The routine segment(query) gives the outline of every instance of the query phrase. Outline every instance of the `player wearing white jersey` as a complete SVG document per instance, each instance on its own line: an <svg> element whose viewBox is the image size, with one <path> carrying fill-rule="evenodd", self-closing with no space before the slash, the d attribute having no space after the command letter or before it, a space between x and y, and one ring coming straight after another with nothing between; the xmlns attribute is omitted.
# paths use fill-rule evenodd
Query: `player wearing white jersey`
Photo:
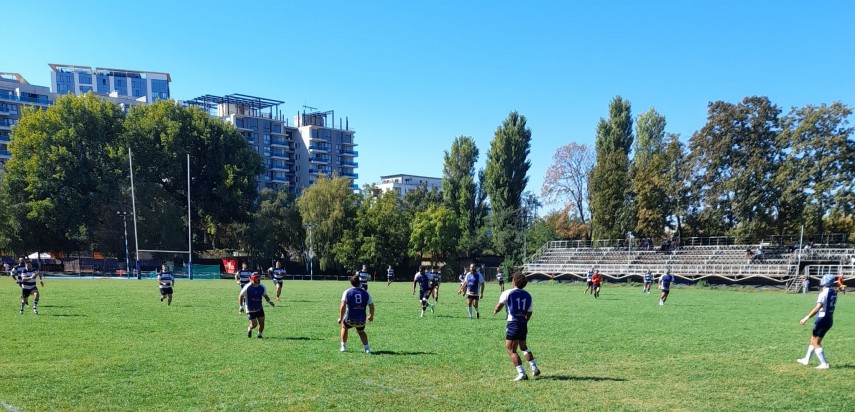
<svg viewBox="0 0 855 412"><path fill-rule="evenodd" d="M170 307L173 296L173 289L175 282L175 278L172 272L169 271L167 264L163 263L161 269L161 273L157 277L157 279L161 296L161 302L165 299L163 298L168 298L167 303Z"/></svg>
<svg viewBox="0 0 855 412"><path fill-rule="evenodd" d="M517 376L514 381L526 380L528 379L517 351L517 348L521 349L525 358L530 365L533 376L539 376L540 372L533 355L527 345L527 324L532 315L533 302L530 294L524 290L528 280L518 271L512 277L512 289L504 291L500 296L498 303L494 310L493 315L499 312L502 308L506 306L507 316L506 341L506 348L511 359L513 365L517 371Z"/></svg>
<svg viewBox="0 0 855 412"><path fill-rule="evenodd" d="M363 289L367 291L368 289L368 283L371 277L367 270L367 265L362 265L362 269L361 270L356 272L356 275L359 277L360 281L360 287Z"/></svg>
<svg viewBox="0 0 855 412"><path fill-rule="evenodd" d="M250 278L253 272L249 270L248 263L243 261L241 270L236 273L234 278L239 287L240 290L243 290L245 286L252 282Z"/></svg>
<svg viewBox="0 0 855 412"><path fill-rule="evenodd" d="M393 265L388 265L387 272L387 286L388 286L393 282L394 278L394 270L392 266Z"/></svg>
<svg viewBox="0 0 855 412"><path fill-rule="evenodd" d="M820 363L816 369L829 369L829 365L827 361L822 343L823 338L833 325L833 314L836 306L837 298L837 293L833 286L834 282L834 275L826 274L821 279L820 285L822 288L814 308L804 318L799 321L802 326L812 317L816 314L816 319L812 334L811 340L804 358L797 359L797 362L803 365L808 365L812 354L815 353Z"/></svg>

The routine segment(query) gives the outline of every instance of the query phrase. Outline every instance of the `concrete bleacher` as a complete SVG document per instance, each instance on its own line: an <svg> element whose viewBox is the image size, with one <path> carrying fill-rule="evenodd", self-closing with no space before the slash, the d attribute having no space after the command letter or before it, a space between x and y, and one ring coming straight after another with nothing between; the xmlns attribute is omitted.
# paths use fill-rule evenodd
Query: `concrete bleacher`
<svg viewBox="0 0 855 412"><path fill-rule="evenodd" d="M682 246L664 250L651 247L640 250L635 245L623 240L594 242L576 241L556 241L545 244L524 266L524 272L529 275L546 277L559 280L584 279L589 270L597 269L607 278L614 280L639 279L648 271L658 275L669 271L677 277L691 281L711 278L732 283L754 278L769 283L790 283L801 274L816 277L818 273L843 274L846 279L855 279L855 248L845 245L820 245L800 250L787 246L782 243L738 244L731 238L692 238L685 241ZM755 254L758 249L762 249L762 255Z"/></svg>

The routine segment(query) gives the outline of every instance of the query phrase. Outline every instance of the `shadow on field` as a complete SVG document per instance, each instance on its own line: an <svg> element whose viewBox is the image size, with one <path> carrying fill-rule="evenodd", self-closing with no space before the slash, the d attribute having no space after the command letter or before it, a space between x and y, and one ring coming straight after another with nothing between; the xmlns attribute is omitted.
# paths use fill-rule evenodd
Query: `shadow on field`
<svg viewBox="0 0 855 412"><path fill-rule="evenodd" d="M84 317L87 315L81 314L71 314L59 313L53 314L55 313L48 313L50 314L45 314L45 316L60 317Z"/></svg>
<svg viewBox="0 0 855 412"><path fill-rule="evenodd" d="M855 365L849 364L846 364L842 365L838 365L840 366L834 365L833 368L835 368L854 369L855 369Z"/></svg>
<svg viewBox="0 0 855 412"><path fill-rule="evenodd" d="M371 354L374 355L391 355L395 356L410 355L436 355L432 352L420 352L398 351L372 351Z"/></svg>
<svg viewBox="0 0 855 412"><path fill-rule="evenodd" d="M545 380L568 381L626 381L626 379L620 378L601 377L589 376L578 376L556 375L548 375L535 378L538 380Z"/></svg>
<svg viewBox="0 0 855 412"><path fill-rule="evenodd" d="M68 308L71 306L57 305L53 305L41 304L41 307L46 308Z"/></svg>
<svg viewBox="0 0 855 412"><path fill-rule="evenodd" d="M301 341L318 340L318 341L323 339L319 338L315 338L299 336L292 336L294 337L288 336L283 337L275 336L267 336L266 335L265 340L294 340Z"/></svg>

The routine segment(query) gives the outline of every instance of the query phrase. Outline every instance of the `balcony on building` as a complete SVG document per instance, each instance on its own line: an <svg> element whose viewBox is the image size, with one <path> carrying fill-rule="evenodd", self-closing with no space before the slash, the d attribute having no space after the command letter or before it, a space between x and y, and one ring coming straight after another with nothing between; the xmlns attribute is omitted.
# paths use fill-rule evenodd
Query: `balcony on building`
<svg viewBox="0 0 855 412"><path fill-rule="evenodd" d="M309 161L312 163L321 164L328 164L331 162L330 161L329 157L323 156L315 155L309 157Z"/></svg>
<svg viewBox="0 0 855 412"><path fill-rule="evenodd" d="M11 111L11 109L10 105L6 104L0 104L0 115L10 115Z"/></svg>
<svg viewBox="0 0 855 412"><path fill-rule="evenodd" d="M287 127L288 121L280 110L280 106L285 102L277 100L242 94L230 94L225 96L207 95L200 96L191 100L185 101L185 104L198 107L213 117L224 118L234 118L236 127L251 130L246 122L242 124L237 124L238 119L247 117L273 120L283 122ZM280 132L274 132L278 134L283 134Z"/></svg>
<svg viewBox="0 0 855 412"><path fill-rule="evenodd" d="M309 151L313 153L328 153L330 149L330 145L320 144L310 144L309 147Z"/></svg>
<svg viewBox="0 0 855 412"><path fill-rule="evenodd" d="M341 176L344 177L352 179L356 179L358 178L358 174L351 170L348 170L346 169L341 171Z"/></svg>
<svg viewBox="0 0 855 412"><path fill-rule="evenodd" d="M0 119L0 130L11 130L12 126L16 125L17 121L10 119Z"/></svg>
<svg viewBox="0 0 855 412"><path fill-rule="evenodd" d="M270 150L270 158L288 159L288 154L283 150L279 149L277 150Z"/></svg>
<svg viewBox="0 0 855 412"><path fill-rule="evenodd" d="M290 141L287 139L282 137L272 136L270 140L270 145L275 146L286 146L290 147Z"/></svg>
<svg viewBox="0 0 855 412"><path fill-rule="evenodd" d="M358 152L354 150L345 149L342 149L338 150L338 155L341 156L345 156L354 157L358 156Z"/></svg>
<svg viewBox="0 0 855 412"><path fill-rule="evenodd" d="M289 178L286 173L278 172L272 172L270 176L271 177L271 181L275 183L286 184L289 182Z"/></svg>
<svg viewBox="0 0 855 412"><path fill-rule="evenodd" d="M358 167L358 162L353 161L348 158L341 158L339 163L341 166L354 168Z"/></svg>

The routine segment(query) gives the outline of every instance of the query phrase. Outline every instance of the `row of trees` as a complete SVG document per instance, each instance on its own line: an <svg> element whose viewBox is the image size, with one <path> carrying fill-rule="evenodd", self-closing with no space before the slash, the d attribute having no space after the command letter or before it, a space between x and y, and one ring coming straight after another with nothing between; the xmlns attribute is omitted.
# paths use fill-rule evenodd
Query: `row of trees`
<svg viewBox="0 0 855 412"><path fill-rule="evenodd" d="M558 148L541 189L546 201L566 207L560 217L566 220L558 232L563 237L600 239L623 238L629 235L657 238L672 232L678 236L711 236L730 235L746 241L797 233L803 224L807 233L843 232L855 235L855 142L848 121L853 109L841 103L795 108L785 115L768 98L754 96L737 103L718 101L709 104L706 124L691 136L686 147L674 133L667 133L665 117L652 109L633 119L630 102L618 96L610 102L608 118L599 121L594 149L575 143Z"/></svg>
<svg viewBox="0 0 855 412"><path fill-rule="evenodd" d="M523 195L528 178L531 133L523 116L513 111L497 129L488 151L485 170L474 170L480 154L473 138L462 135L454 140L444 156L443 191L416 190L399 199L397 192L382 193L374 186L366 186L358 193L352 192L348 178L320 179L296 198L285 192L258 191L258 177L264 170L262 159L234 127L197 109L181 107L168 100L127 110L91 95L61 97L47 110L25 109L14 133L11 156L0 180L0 249L21 252L38 250L70 253L93 250L116 256L124 255L124 240L119 212L131 212L128 147L133 148L133 171L139 244L142 249L183 250L187 244L187 153L191 158L190 177L193 250L217 256L236 250L246 252L256 261L285 256L303 256L310 243L322 270L350 269L365 263L377 268L388 263L405 264L424 257L446 261L494 252L510 257L508 264L520 260L526 237L519 229L521 222L527 225L523 205L537 201Z"/></svg>

